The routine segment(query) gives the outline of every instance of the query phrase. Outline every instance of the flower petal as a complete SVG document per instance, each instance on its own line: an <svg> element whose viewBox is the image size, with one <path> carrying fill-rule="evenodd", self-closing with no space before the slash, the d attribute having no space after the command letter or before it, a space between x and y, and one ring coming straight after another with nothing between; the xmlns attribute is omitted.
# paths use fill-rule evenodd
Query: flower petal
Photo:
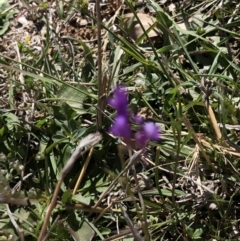
<svg viewBox="0 0 240 241"><path fill-rule="evenodd" d="M159 140L160 136L160 132L159 128L154 124L156 123L151 122L147 122L143 124L143 130L144 134L148 140L155 141Z"/></svg>
<svg viewBox="0 0 240 241"><path fill-rule="evenodd" d="M139 131L135 133L135 138L136 142L140 148L145 148L146 145L148 140L145 136L143 132L141 131Z"/></svg>
<svg viewBox="0 0 240 241"><path fill-rule="evenodd" d="M134 122L139 123L137 124L142 124L144 121L143 117L139 115L135 115L133 118Z"/></svg>
<svg viewBox="0 0 240 241"><path fill-rule="evenodd" d="M131 134L131 132L130 125L129 125L127 117L122 115L119 115L115 117L115 119L114 123L110 129L110 131L113 135L124 138L130 138Z"/></svg>
<svg viewBox="0 0 240 241"><path fill-rule="evenodd" d="M117 86L114 91L114 95L113 98L109 99L108 103L114 108L116 109L119 115L127 115L128 97L127 93L124 87L120 86Z"/></svg>

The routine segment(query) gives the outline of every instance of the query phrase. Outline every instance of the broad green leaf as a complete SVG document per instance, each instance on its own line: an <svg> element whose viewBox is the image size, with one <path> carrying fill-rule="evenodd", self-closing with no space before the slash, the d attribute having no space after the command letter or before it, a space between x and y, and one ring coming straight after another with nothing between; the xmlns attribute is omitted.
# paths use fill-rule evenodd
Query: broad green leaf
<svg viewBox="0 0 240 241"><path fill-rule="evenodd" d="M58 97L61 99L65 100L66 103L75 111L79 114L83 114L87 112L87 111L83 109L83 103L86 97L89 97L85 94L84 94L87 90L85 87L81 86L77 88L73 89L72 87L66 85L62 85L59 91L58 92ZM68 116L69 120L70 119L69 117L71 116ZM83 91L80 91L81 90Z"/></svg>
<svg viewBox="0 0 240 241"><path fill-rule="evenodd" d="M72 200L78 202L83 203L87 205L89 205L91 200L91 198L90 197L86 197L82 196L79 192L78 194L72 196Z"/></svg>
<svg viewBox="0 0 240 241"><path fill-rule="evenodd" d="M80 229L76 232L75 233L76 237L78 237L78 240L83 241L91 241L94 236L95 232L94 231L89 224L85 221L83 221L83 222Z"/></svg>
<svg viewBox="0 0 240 241"><path fill-rule="evenodd" d="M199 229L196 229L193 234L191 238L193 239L197 239L201 238L202 233L203 235L203 231L200 227Z"/></svg>
<svg viewBox="0 0 240 241"><path fill-rule="evenodd" d="M63 113L65 114L66 118L68 121L72 119L76 116L76 111L73 110L67 103L63 103L62 105Z"/></svg>

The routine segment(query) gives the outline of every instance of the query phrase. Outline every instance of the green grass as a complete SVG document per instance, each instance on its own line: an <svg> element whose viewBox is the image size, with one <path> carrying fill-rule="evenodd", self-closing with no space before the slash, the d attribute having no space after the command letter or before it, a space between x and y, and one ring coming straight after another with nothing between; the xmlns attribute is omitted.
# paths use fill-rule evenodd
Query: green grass
<svg viewBox="0 0 240 241"><path fill-rule="evenodd" d="M0 113L0 240L41 240L45 236L47 240L122 240L126 241L139 240L196 240L239 240L239 168L240 148L238 139L240 113L239 108L239 19L238 1L188 1L176 6L175 13L169 11L168 4L160 5L152 1L147 1L147 6L155 10L155 27L163 34L154 39L148 37L150 30L143 30L140 38L136 42L121 32L121 10L114 23L119 25L119 31L115 32L106 22L102 23L102 46L106 46L101 56L97 48L101 41L91 41L71 36L57 37L52 30L50 21L42 15L46 28L46 37L39 42L37 51L26 39L17 40L15 50L20 53L13 58L4 49L0 55L0 70L7 75L0 87L2 97ZM117 83L125 85L129 94L129 106L134 112L156 122L161 128L161 138L159 142L150 142L145 156L135 164L136 175L130 169L119 176L129 158L127 149L121 141L111 135L108 131L116 113L106 103ZM83 6L81 2L59 2L54 20L67 20L74 10L93 23L90 29L98 31L100 24L95 16ZM86 152L78 157L74 165L61 175L69 159L80 143ZM102 137L92 148L82 142L89 134L100 132ZM49 14L50 4L27 10L29 18L37 13ZM15 7L13 20L0 15L1 21L14 21L26 10ZM135 6L133 1L127 0L125 5L129 12L136 14L140 7ZM139 180L140 192L136 186L134 176ZM45 221L48 214L50 218L49 222ZM100 61L103 67L98 69ZM46 223L47 233L43 227Z"/></svg>

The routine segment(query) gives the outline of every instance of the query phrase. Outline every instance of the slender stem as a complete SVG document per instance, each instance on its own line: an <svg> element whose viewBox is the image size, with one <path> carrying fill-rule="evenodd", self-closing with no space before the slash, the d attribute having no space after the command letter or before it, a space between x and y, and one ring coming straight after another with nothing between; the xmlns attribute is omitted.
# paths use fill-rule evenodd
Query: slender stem
<svg viewBox="0 0 240 241"><path fill-rule="evenodd" d="M102 99L103 91L104 91L102 85L102 58L101 39L101 18L100 5L100 1L96 1L96 5L97 21L97 30L98 48L98 99L97 118L97 123L98 129L101 129L102 125L102 101L103 103Z"/></svg>
<svg viewBox="0 0 240 241"><path fill-rule="evenodd" d="M56 204L59 191L61 187L61 185L64 179L62 175L61 176L60 180L59 180L54 192L50 205L49 204L48 210L46 214L46 216L44 220L43 225L40 232L38 239L38 241L43 241L45 238L45 233L47 229L48 224L51 216L51 214Z"/></svg>
<svg viewBox="0 0 240 241"><path fill-rule="evenodd" d="M80 186L82 180L86 170L91 159L93 153L93 149L95 148L92 147L89 152L88 156L85 162L79 175L79 177L73 191L73 195L75 195L79 186Z"/></svg>
<svg viewBox="0 0 240 241"><path fill-rule="evenodd" d="M142 209L143 217L139 215L142 223L143 230L145 235L145 239L146 241L150 241L150 237L147 226L147 218L145 206L139 185L137 177L136 168L135 170L135 165L132 165L132 169L135 182L139 199L140 203ZM128 149L130 158L132 155L132 149L129 147ZM136 209L138 209L137 205L136 204ZM134 201L134 198L133 199Z"/></svg>

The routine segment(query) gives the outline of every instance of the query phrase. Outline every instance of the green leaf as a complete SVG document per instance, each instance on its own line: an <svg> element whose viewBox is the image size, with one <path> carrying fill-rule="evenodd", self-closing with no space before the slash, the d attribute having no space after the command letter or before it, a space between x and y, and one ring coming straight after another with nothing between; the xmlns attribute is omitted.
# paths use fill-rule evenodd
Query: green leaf
<svg viewBox="0 0 240 241"><path fill-rule="evenodd" d="M68 190L64 192L62 196L62 199L63 203L67 204L65 203L70 203L72 198L72 191L70 190Z"/></svg>
<svg viewBox="0 0 240 241"><path fill-rule="evenodd" d="M58 97L66 102L75 112L79 114L83 114L87 112L83 108L83 103L86 97L87 97L86 88L82 86L81 86L76 89L71 88L71 87L63 84L58 92Z"/></svg>
<svg viewBox="0 0 240 241"><path fill-rule="evenodd" d="M192 239L197 239L201 238L201 236L203 232L203 231L200 227L198 230L197 228L194 232L192 236Z"/></svg>
<svg viewBox="0 0 240 241"><path fill-rule="evenodd" d="M86 221L83 221L83 222L80 229L76 232L75 233L75 234L78 239L78 240L85 241L91 241L94 236L94 231L89 225Z"/></svg>
<svg viewBox="0 0 240 241"><path fill-rule="evenodd" d="M0 128L0 136L2 137L4 135L5 131L5 127L3 126L4 127Z"/></svg>
<svg viewBox="0 0 240 241"><path fill-rule="evenodd" d="M90 197L86 197L82 196L79 192L78 194L72 196L72 200L74 200L74 201L82 203L88 205L90 204L91 198Z"/></svg>
<svg viewBox="0 0 240 241"><path fill-rule="evenodd" d="M7 124L6 122L7 127L9 130L13 130L15 126L20 126L20 122L17 116L12 113L8 112L10 113L6 113L3 115L7 118L6 119Z"/></svg>
<svg viewBox="0 0 240 241"><path fill-rule="evenodd" d="M9 23L9 19L13 17L13 10L8 10L10 6L9 2L6 0L0 0L0 36L4 34L7 30L9 26L10 22Z"/></svg>
<svg viewBox="0 0 240 241"><path fill-rule="evenodd" d="M81 44L84 50L84 53L87 60L91 66L92 68L96 65L94 65L94 61L92 53L89 47L82 41L78 39L77 41Z"/></svg>
<svg viewBox="0 0 240 241"><path fill-rule="evenodd" d="M69 138L65 138L67 137L60 139L58 140L60 141L56 141L46 148L45 153L45 155L50 153L58 144L63 143L69 143ZM56 137L55 135L55 138L58 138L58 136Z"/></svg>
<svg viewBox="0 0 240 241"><path fill-rule="evenodd" d="M7 20L6 19L1 27L0 25L0 36L4 34L7 30L10 24L11 23Z"/></svg>
<svg viewBox="0 0 240 241"><path fill-rule="evenodd" d="M70 119L69 124L69 129L70 129L72 133L78 129L78 124L74 119Z"/></svg>
<svg viewBox="0 0 240 241"><path fill-rule="evenodd" d="M15 123L13 124L18 123L19 125L20 122L17 116L12 113L9 112L3 115L4 116L5 116L8 123Z"/></svg>
<svg viewBox="0 0 240 241"><path fill-rule="evenodd" d="M76 116L76 111L75 111L66 103L64 103L62 104L63 112L65 115L67 120L70 120Z"/></svg>
<svg viewBox="0 0 240 241"><path fill-rule="evenodd" d="M47 122L47 118L42 118L44 119L40 119L35 125L35 127L40 128Z"/></svg>
<svg viewBox="0 0 240 241"><path fill-rule="evenodd" d="M70 140L64 136L66 135L64 135L60 132L58 132L58 133L52 136L52 139L54 142L63 143L66 141L64 140Z"/></svg>
<svg viewBox="0 0 240 241"><path fill-rule="evenodd" d="M63 134L67 137L71 136L71 131L67 125L66 124L62 124Z"/></svg>
<svg viewBox="0 0 240 241"><path fill-rule="evenodd" d="M159 193L157 189L153 189L153 190L146 191L142 191L142 195L155 195ZM164 189L159 189L161 190L161 194L165 196L172 196L172 190ZM176 196L183 196L186 194L181 190L175 189L175 192Z"/></svg>
<svg viewBox="0 0 240 241"><path fill-rule="evenodd" d="M121 58L123 54L123 52L121 48L119 47L121 46L117 46L117 47L114 53L114 59L112 67L114 71L112 78L112 80L115 87L117 83L119 78L120 62Z"/></svg>

